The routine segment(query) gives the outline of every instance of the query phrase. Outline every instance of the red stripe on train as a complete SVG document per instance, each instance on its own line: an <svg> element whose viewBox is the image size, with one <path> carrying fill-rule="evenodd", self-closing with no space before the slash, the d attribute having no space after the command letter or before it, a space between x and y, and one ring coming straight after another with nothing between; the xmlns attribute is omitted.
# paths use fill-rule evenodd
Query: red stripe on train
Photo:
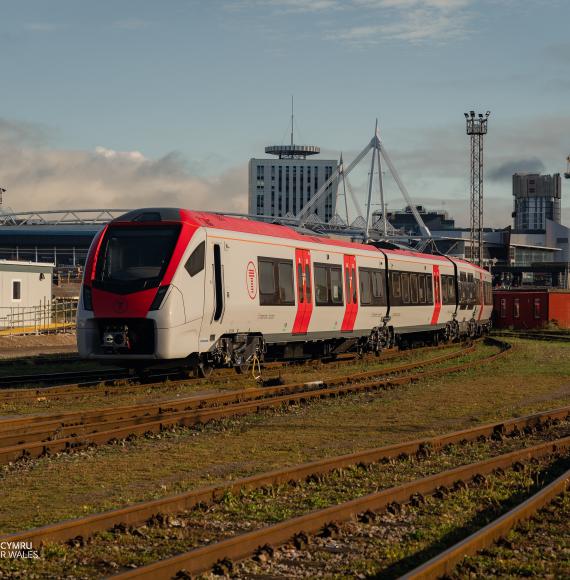
<svg viewBox="0 0 570 580"><path fill-rule="evenodd" d="M297 283L297 311L292 331L293 334L306 334L308 330L313 308L312 299L312 282L310 256L310 250L295 249L295 268Z"/></svg>
<svg viewBox="0 0 570 580"><path fill-rule="evenodd" d="M433 267L433 278L434 300L434 309L431 321L431 325L437 324L442 305L441 300L441 282L440 275L439 266L435 265Z"/></svg>
<svg viewBox="0 0 570 580"><path fill-rule="evenodd" d="M346 300L345 312L341 328L341 331L353 331L358 310L357 281L355 256L345 255L344 258L344 281Z"/></svg>

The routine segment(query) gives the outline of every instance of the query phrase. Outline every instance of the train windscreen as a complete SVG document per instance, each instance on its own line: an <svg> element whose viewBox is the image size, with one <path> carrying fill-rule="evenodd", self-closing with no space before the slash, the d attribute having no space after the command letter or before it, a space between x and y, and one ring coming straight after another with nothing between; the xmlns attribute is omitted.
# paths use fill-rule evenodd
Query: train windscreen
<svg viewBox="0 0 570 580"><path fill-rule="evenodd" d="M128 293L157 287L163 277L173 252L180 230L180 226L174 226L132 227L111 226L107 232L102 242L97 261L95 276L93 283L95 287L117 293Z"/></svg>

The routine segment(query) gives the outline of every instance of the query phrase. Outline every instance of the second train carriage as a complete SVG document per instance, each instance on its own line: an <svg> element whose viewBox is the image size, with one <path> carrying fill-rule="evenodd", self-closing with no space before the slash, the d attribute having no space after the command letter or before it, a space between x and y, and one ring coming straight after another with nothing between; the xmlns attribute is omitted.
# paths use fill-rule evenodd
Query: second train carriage
<svg viewBox="0 0 570 580"><path fill-rule="evenodd" d="M228 365L241 369L256 356L265 359L315 357L341 353L349 350L374 351L415 340L432 341L478 335L489 327L492 307L490 273L469 263L443 256L389 249L299 233L291 228L214 214L169 208L134 210L110 222L94 240L87 261L78 318L78 348L82 357L109 361L135 368L165 364L189 366L203 373L213 366Z"/></svg>

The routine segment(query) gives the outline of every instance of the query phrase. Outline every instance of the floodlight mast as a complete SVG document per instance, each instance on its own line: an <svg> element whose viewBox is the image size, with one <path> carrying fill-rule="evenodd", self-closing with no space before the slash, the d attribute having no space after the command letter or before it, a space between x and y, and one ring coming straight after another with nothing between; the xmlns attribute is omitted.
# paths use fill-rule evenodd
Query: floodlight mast
<svg viewBox="0 0 570 580"><path fill-rule="evenodd" d="M470 138L470 157L471 173L470 196L470 257L471 261L481 267L483 266L484 253L483 236L483 182L484 174L483 151L483 137L487 132L487 127L490 111L476 115L472 109L469 113L464 113L466 121L466 131Z"/></svg>

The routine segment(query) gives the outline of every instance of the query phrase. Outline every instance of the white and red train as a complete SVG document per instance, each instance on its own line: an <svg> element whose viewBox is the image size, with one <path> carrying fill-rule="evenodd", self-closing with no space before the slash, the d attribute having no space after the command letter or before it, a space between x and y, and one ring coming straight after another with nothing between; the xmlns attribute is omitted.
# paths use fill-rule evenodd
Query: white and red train
<svg viewBox="0 0 570 580"><path fill-rule="evenodd" d="M435 342L480 334L489 328L492 308L491 277L488 272L466 261L303 234L288 227L209 213L170 208L134 210L110 222L94 239L87 261L77 322L78 349L82 357L107 361L138 369L164 364L186 366L201 374L216 366L232 366L241 369L256 359L288 359L327 356L352 350L377 352L392 345L416 341Z"/></svg>

